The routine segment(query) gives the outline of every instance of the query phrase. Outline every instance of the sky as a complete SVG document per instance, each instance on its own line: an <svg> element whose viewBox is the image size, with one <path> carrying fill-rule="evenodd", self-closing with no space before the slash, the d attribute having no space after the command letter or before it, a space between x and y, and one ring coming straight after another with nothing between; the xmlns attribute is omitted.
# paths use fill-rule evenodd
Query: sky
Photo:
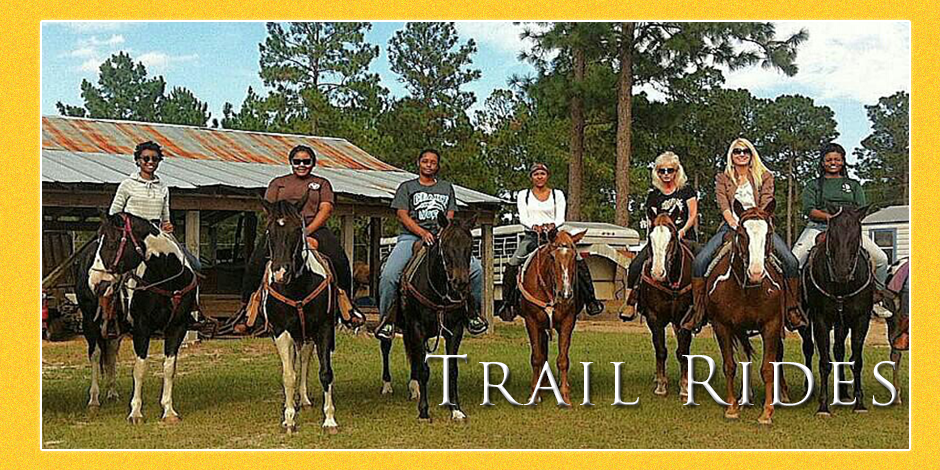
<svg viewBox="0 0 940 470"><path fill-rule="evenodd" d="M167 91L174 86L186 87L208 104L213 118L221 118L223 105L229 101L238 108L244 99L249 86L264 94L265 88L259 77L259 45L266 37L264 22L47 22L41 24L41 111L43 115L57 115L56 101L81 106L80 85L83 78L97 84L98 66L112 54L122 50L146 66L149 74L163 76L167 83ZM851 153L871 131L864 107L901 90L910 92L911 75L910 24L905 21L775 21L779 38L803 29L808 31L810 38L799 47L796 62L800 71L793 77L756 67L726 73L726 88L746 88L757 97L772 98L787 94L799 94L813 98L816 104L828 106L834 111L841 144ZM518 36L522 27L508 22L457 22L457 29L462 41L473 38L479 50L473 57L473 66L482 71L482 78L464 87L476 94L478 109L494 89L507 88L509 77L535 73L530 65L518 60L518 54L532 46ZM400 22L375 22L365 40L380 46L380 54L370 65L394 96L403 96L407 93L389 68L387 45L393 34L406 26ZM654 100L662 97L654 90L646 90Z"/></svg>

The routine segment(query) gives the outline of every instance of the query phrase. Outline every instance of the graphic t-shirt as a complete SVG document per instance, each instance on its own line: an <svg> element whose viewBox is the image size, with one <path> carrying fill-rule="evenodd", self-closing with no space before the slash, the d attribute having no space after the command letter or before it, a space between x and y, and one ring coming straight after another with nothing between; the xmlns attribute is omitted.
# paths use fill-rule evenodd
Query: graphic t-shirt
<svg viewBox="0 0 940 470"><path fill-rule="evenodd" d="M658 214L663 213L672 214L673 220L677 227L681 228L686 224L689 219L689 213L688 200L697 198L696 191L689 185L687 185L667 195L654 188L648 194L646 204L646 208L655 207ZM694 225L686 235L686 239L693 240L697 240L697 235ZM647 225L651 222L647 220Z"/></svg>
<svg viewBox="0 0 940 470"><path fill-rule="evenodd" d="M418 225L435 234L440 228L437 221L439 212L456 211L456 199L453 184L439 179L432 186L423 186L417 178L401 183L391 204L391 208L408 210L409 215ZM407 228L402 225L402 233L410 233Z"/></svg>
<svg viewBox="0 0 940 470"><path fill-rule="evenodd" d="M858 181L850 178L839 177L841 178L823 178L822 191L820 195L818 180L812 180L807 183L802 194L803 212L807 217L812 209L817 209L828 212L830 206L837 207L848 205L860 207L867 205L865 193Z"/></svg>

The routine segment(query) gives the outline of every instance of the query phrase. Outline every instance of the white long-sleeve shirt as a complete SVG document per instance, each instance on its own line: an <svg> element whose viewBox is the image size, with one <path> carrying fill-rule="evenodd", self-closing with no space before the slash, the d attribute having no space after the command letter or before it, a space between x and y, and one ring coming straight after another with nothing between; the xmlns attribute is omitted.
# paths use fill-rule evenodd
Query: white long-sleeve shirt
<svg viewBox="0 0 940 470"><path fill-rule="evenodd" d="M120 212L126 212L148 220L159 220L163 222L170 220L169 201L169 188L155 175L153 180L146 180L140 177L138 173L133 173L119 185L109 211L111 215Z"/></svg>
<svg viewBox="0 0 940 470"><path fill-rule="evenodd" d="M556 227L560 227L565 221L566 213L566 200L564 194L561 190L553 189L548 199L544 201L540 201L530 190L519 191L516 197L518 210L521 224L528 230L532 230L533 226L553 223Z"/></svg>

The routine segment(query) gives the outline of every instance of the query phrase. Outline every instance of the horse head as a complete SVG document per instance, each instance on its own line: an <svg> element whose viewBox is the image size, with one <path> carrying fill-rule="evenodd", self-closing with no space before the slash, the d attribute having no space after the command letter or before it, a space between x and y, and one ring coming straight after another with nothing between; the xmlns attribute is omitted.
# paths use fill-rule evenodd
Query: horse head
<svg viewBox="0 0 940 470"><path fill-rule="evenodd" d="M858 208L853 206L844 206L833 212L828 223L827 234L825 238L825 250L834 282L845 283L851 280L856 270L861 249L861 224L870 206Z"/></svg>
<svg viewBox="0 0 940 470"><path fill-rule="evenodd" d="M151 236L155 237L161 234L160 230L149 221L130 214L121 212L113 215L101 213L101 222L97 233L98 245L93 263L89 270L88 282L91 290L97 295L103 295L118 276L136 268L148 258L145 239Z"/></svg>
<svg viewBox="0 0 940 470"><path fill-rule="evenodd" d="M262 204L267 220L266 229L268 249L271 266L271 277L274 283L281 284L287 284L295 277L299 275L304 263L304 254L306 250L306 242L304 234L305 223L300 211L307 199L306 195L297 203L280 200L272 203L262 199Z"/></svg>
<svg viewBox="0 0 940 470"><path fill-rule="evenodd" d="M552 284L554 297L565 301L573 299L575 294L576 268L577 253L576 244L586 235L586 230L574 235L562 230L552 230L549 234L549 244L547 248L551 261Z"/></svg>
<svg viewBox="0 0 940 470"><path fill-rule="evenodd" d="M735 200L733 208L739 222L733 241L733 249L737 256L746 261L746 273L749 280L753 283L760 283L766 272L765 261L770 254L772 248L773 224L773 215L775 207L775 200L771 199L764 207L755 207L745 210L739 201Z"/></svg>
<svg viewBox="0 0 940 470"><path fill-rule="evenodd" d="M474 243L471 231L476 223L476 218L449 220L442 211L438 216L438 220L441 230L435 243L429 253L429 260L432 266L442 270L443 277L447 282L442 296L449 300L458 301L466 299L470 291L470 264Z"/></svg>
<svg viewBox="0 0 940 470"><path fill-rule="evenodd" d="M657 215L654 207L648 215L651 222L649 233L649 239L652 261L650 273L653 279L659 282L664 282L668 276L668 268L676 256L679 248L678 229L670 213L661 213Z"/></svg>

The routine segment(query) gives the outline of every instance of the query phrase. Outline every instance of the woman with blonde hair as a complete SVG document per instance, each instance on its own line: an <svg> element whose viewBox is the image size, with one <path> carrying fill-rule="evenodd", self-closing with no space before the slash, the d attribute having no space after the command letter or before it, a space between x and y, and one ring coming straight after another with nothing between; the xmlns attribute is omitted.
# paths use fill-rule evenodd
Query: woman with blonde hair
<svg viewBox="0 0 940 470"><path fill-rule="evenodd" d="M688 184L688 178L677 154L667 151L658 156L654 162L651 173L651 188L648 194L645 205L645 214L649 214L649 209L654 207L656 213L669 213L678 228L679 238L686 241L697 241L696 227L698 212L696 191ZM627 281L630 291L627 298L627 304L620 314L622 321L629 321L635 318L637 297L635 288L643 266L650 256L650 247L648 243L629 264ZM652 220L645 220L641 223L648 227Z"/></svg>
<svg viewBox="0 0 940 470"><path fill-rule="evenodd" d="M738 138L731 143L728 150L725 170L716 175L715 184L716 198L724 220L716 233L702 248L693 262L693 314L683 322L683 327L695 331L699 330L706 322L704 309L706 295L705 274L715 255L723 243L726 234L734 232L738 226L738 220L732 209L734 202L738 200L745 209L756 207L764 207L774 196L774 177L764 165L754 145L745 138ZM786 284L786 309L785 322L788 328L792 330L808 324L799 304L799 264L781 237L775 232L772 237L774 254L782 262Z"/></svg>

